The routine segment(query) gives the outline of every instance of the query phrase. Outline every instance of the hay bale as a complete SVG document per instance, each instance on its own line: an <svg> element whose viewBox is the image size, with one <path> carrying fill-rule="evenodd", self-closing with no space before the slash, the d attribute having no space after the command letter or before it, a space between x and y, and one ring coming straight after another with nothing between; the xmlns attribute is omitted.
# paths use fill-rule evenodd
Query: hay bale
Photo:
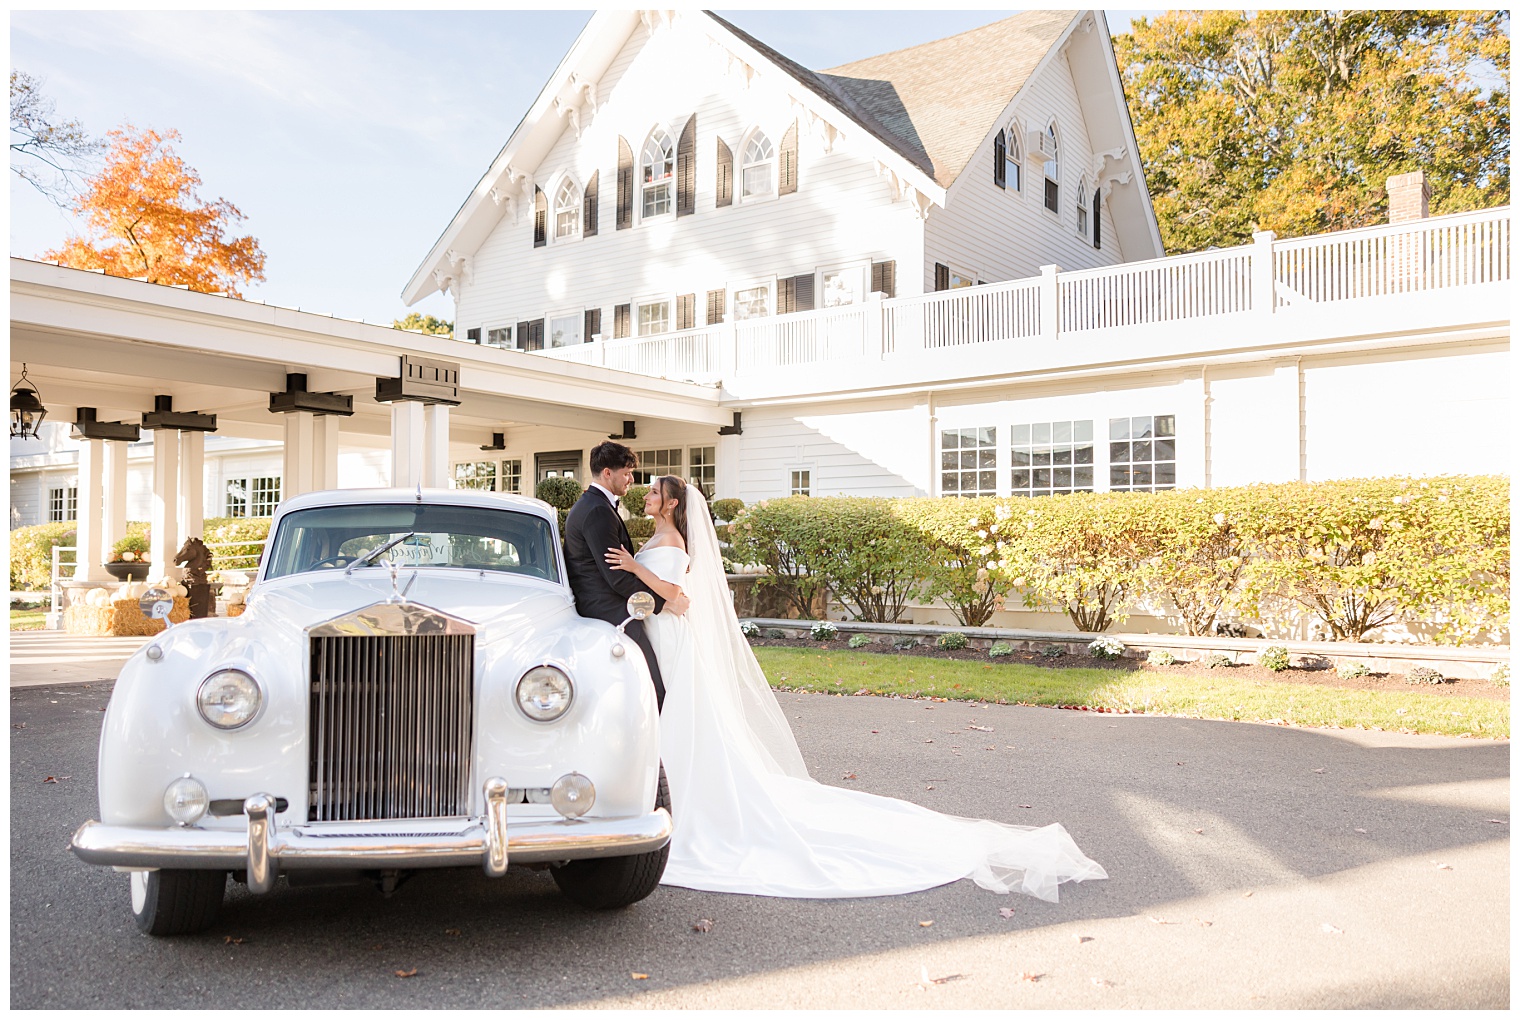
<svg viewBox="0 0 1520 1020"><path fill-rule="evenodd" d="M162 621L149 619L142 614L136 599L117 599L105 607L82 605L71 606L65 613L65 629L67 633L88 636L151 636L162 632L166 626ZM169 620L174 623L183 623L190 619L188 598L180 596L174 598Z"/></svg>

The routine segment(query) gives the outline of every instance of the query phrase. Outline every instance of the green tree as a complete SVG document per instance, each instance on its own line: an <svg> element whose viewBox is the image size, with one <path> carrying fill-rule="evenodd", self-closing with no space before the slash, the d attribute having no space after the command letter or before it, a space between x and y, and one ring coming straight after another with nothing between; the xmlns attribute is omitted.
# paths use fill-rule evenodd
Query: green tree
<svg viewBox="0 0 1520 1020"><path fill-rule="evenodd" d="M1138 18L1115 45L1155 210L1167 251L1182 252L1248 242L1252 229L1270 229L1285 237L1382 223L1387 217L1386 177L1423 169L1432 188L1432 212L1447 213L1507 204L1509 193L1509 17L1504 11L1268 11L1170 11L1151 20Z"/></svg>
<svg viewBox="0 0 1520 1020"><path fill-rule="evenodd" d="M430 315L424 316L414 312L408 314L405 318L393 320L393 328L424 333L431 335L453 336L453 324Z"/></svg>

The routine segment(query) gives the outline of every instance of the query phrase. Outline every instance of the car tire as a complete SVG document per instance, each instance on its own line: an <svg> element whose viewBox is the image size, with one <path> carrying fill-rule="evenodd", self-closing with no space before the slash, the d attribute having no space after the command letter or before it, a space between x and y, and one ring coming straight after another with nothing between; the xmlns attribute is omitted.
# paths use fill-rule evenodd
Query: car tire
<svg viewBox="0 0 1520 1020"><path fill-rule="evenodd" d="M223 901L227 877L226 871L161 869L156 871L130 872L129 877L133 915L139 929L146 934L157 936L181 935L202 931L214 923Z"/></svg>
<svg viewBox="0 0 1520 1020"><path fill-rule="evenodd" d="M648 897L658 887L669 856L669 842L656 851L632 856L587 859L572 861L563 866L551 868L551 874L564 895L582 906L595 910L610 910L625 907ZM671 810L671 802L665 770L660 766L655 807Z"/></svg>

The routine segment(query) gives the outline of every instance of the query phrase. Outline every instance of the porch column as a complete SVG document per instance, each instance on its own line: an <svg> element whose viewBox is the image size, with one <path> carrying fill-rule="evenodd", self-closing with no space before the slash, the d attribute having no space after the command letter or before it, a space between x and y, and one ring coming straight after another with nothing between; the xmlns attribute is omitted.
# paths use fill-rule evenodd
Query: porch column
<svg viewBox="0 0 1520 1020"><path fill-rule="evenodd" d="M450 408L448 404L425 404L422 479L422 486L429 488L444 488L448 487L449 467L449 436Z"/></svg>
<svg viewBox="0 0 1520 1020"><path fill-rule="evenodd" d="M306 411L291 411L284 415L283 473L281 495L283 499L313 491L314 431L314 415Z"/></svg>
<svg viewBox="0 0 1520 1020"><path fill-rule="evenodd" d="M102 566L108 555L108 548L103 545L105 536L103 496L104 440L86 439L80 442L77 485L76 562L75 581L106 581L110 576Z"/></svg>
<svg viewBox="0 0 1520 1020"><path fill-rule="evenodd" d="M155 576L172 577L175 569L170 560L178 550L179 523L177 519L178 503L177 495L179 448L177 432L168 428L154 431L153 450L153 469L150 526L150 558Z"/></svg>
<svg viewBox="0 0 1520 1020"><path fill-rule="evenodd" d="M105 446L105 462L103 474L103 531L101 543L103 558L109 560L114 544L126 536L127 508L128 442L106 441Z"/></svg>
<svg viewBox="0 0 1520 1020"><path fill-rule="evenodd" d="M425 451L425 407L421 402L401 399L391 403L391 450L392 458L391 483L393 487L412 488L423 482Z"/></svg>
<svg viewBox="0 0 1520 1020"><path fill-rule="evenodd" d="M716 461L715 498L740 498L740 447L741 437L737 435L720 435L717 440L715 453Z"/></svg>
<svg viewBox="0 0 1520 1020"><path fill-rule="evenodd" d="M322 415L315 418L313 424L313 486L316 491L338 488L338 473L339 417L334 415Z"/></svg>
<svg viewBox="0 0 1520 1020"><path fill-rule="evenodd" d="M205 476L204 465L205 433L197 431L179 432L178 511L181 532L186 537L204 537Z"/></svg>

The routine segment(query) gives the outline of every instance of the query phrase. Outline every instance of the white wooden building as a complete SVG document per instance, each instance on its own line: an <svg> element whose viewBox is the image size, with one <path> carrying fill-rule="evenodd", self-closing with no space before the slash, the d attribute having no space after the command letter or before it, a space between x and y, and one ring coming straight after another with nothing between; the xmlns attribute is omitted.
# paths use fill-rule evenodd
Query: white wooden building
<svg viewBox="0 0 1520 1020"><path fill-rule="evenodd" d="M12 379L26 362L56 423L93 407L101 422L149 415L161 402L217 416L215 433L144 431L173 443L72 442L55 425L43 440L11 445L12 527L78 511L95 557L127 519L155 519L168 547L207 516L265 508L276 482L281 498L324 486L462 484L525 492L548 473L584 476L587 452L609 435L625 436L651 473L678 470L718 496L1023 494L1509 469L1509 209L1427 219L1421 174L1389 181L1393 223L1365 229L1163 258L1102 12L1028 12L975 31L822 72L808 71L707 12L598 12L403 291L409 302L443 288L457 300L454 341L12 259ZM422 366L449 378L447 401L401 392ZM342 414L291 397L349 400Z"/></svg>

